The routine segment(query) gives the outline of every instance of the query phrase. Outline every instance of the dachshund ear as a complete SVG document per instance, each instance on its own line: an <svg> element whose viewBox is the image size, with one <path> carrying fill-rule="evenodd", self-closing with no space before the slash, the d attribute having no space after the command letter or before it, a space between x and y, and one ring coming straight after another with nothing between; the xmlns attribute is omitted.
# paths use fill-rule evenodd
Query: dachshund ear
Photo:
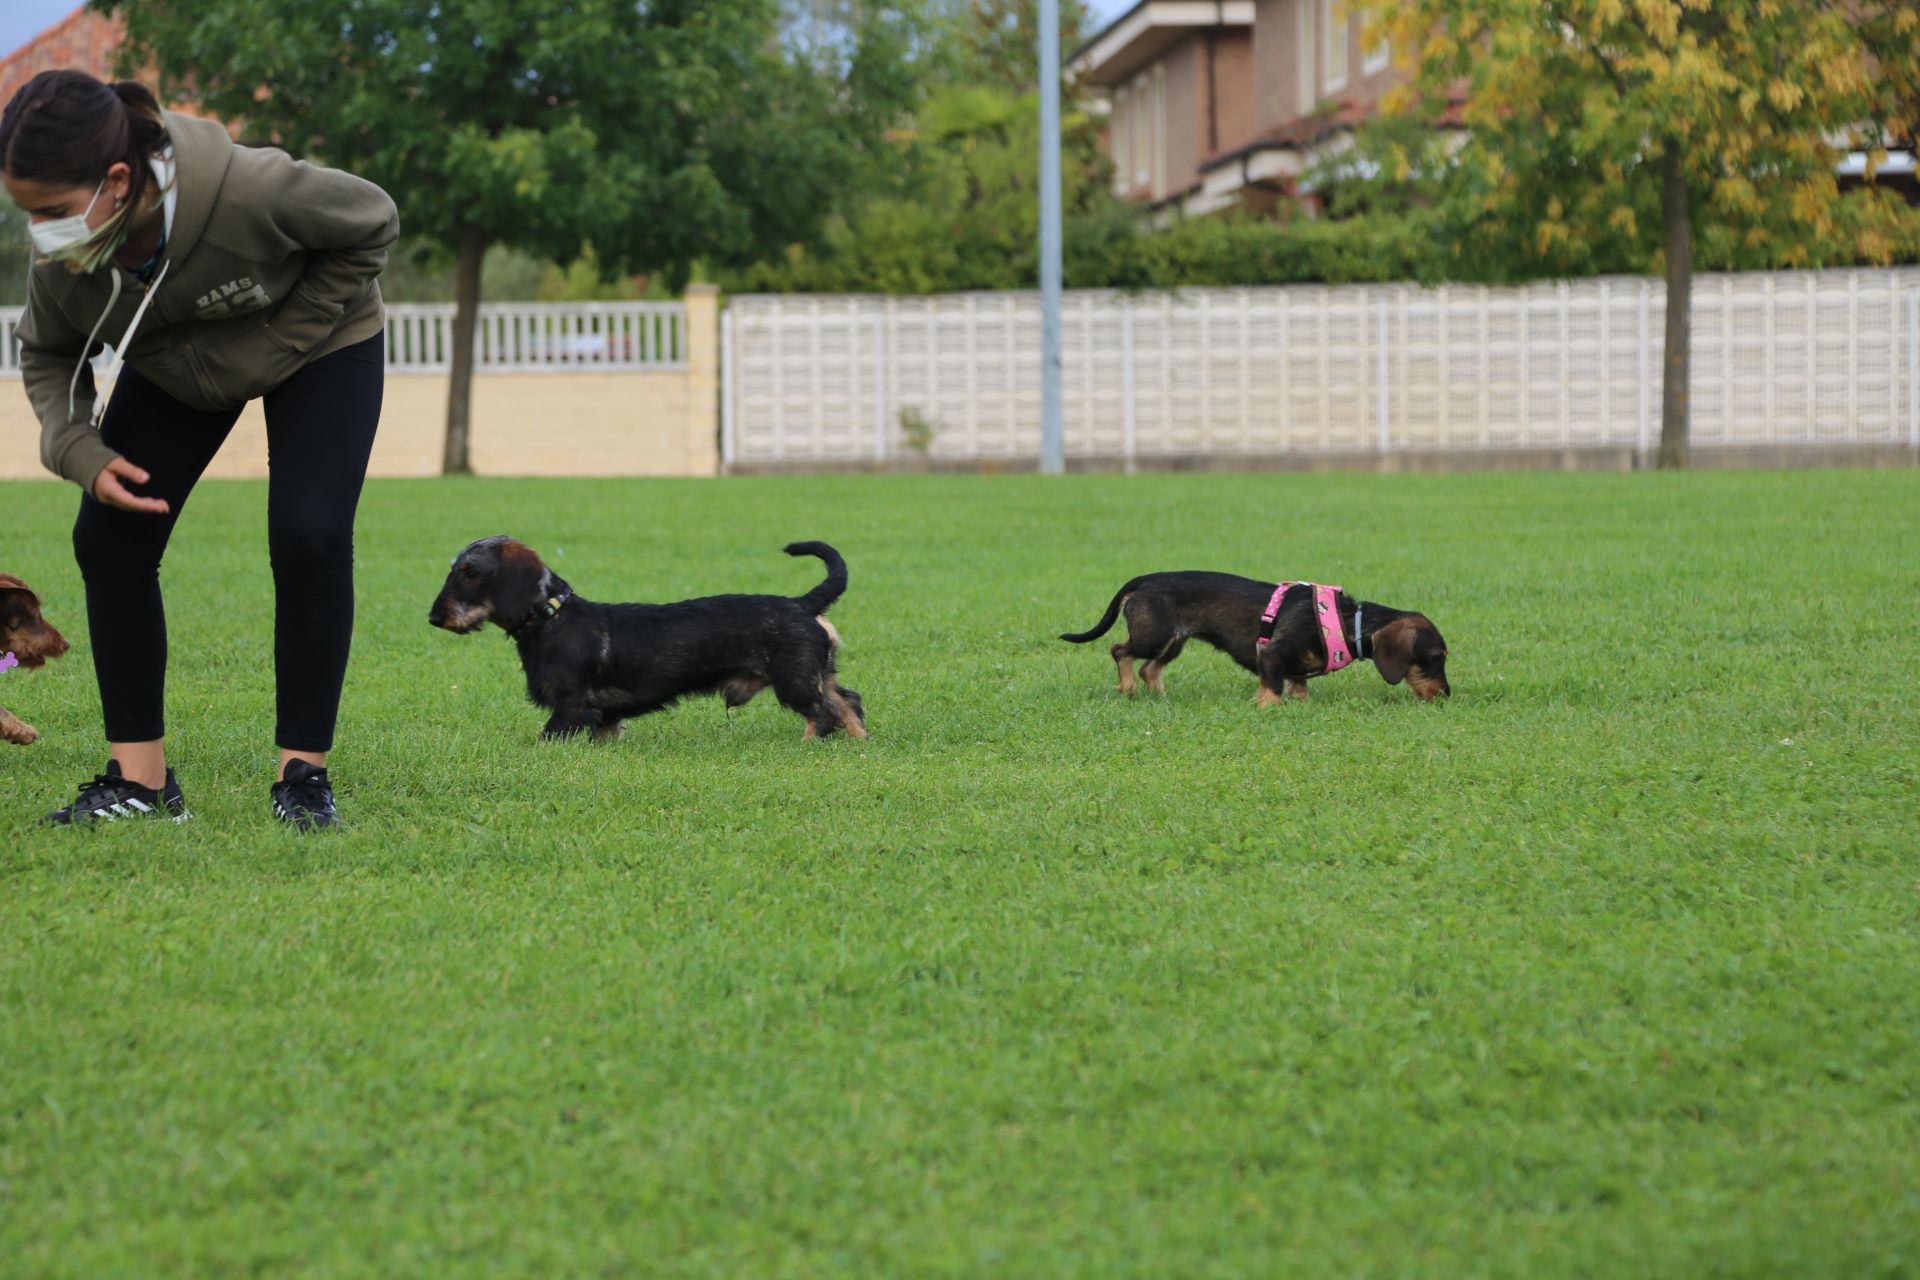
<svg viewBox="0 0 1920 1280"><path fill-rule="evenodd" d="M0 593L17 591L36 612L40 609L41 603L37 595L20 579L12 574L0 573Z"/></svg>
<svg viewBox="0 0 1920 1280"><path fill-rule="evenodd" d="M547 568L537 554L523 544L509 541L502 547L500 561L492 585L492 620L505 629L517 627L530 616L543 597Z"/></svg>
<svg viewBox="0 0 1920 1280"><path fill-rule="evenodd" d="M1373 635L1371 642L1371 656L1382 677L1392 686L1403 682L1412 661L1417 625L1412 618L1402 617L1388 624Z"/></svg>

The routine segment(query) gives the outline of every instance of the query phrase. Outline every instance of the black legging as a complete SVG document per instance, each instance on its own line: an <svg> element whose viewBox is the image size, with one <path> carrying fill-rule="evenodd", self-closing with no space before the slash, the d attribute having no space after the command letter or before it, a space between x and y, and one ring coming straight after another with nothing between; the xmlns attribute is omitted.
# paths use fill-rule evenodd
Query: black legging
<svg viewBox="0 0 1920 1280"><path fill-rule="evenodd" d="M323 753L331 747L350 646L353 617L352 532L382 403L385 337L377 336L312 361L264 397L269 458L268 533L275 590L276 742L283 749ZM166 499L171 510L163 515L123 511L84 494L73 533L75 555L85 583L89 628L108 741L144 742L163 737L166 630L158 573L162 556L188 495L237 421L240 409L208 412L185 407L131 368L123 368L101 423L103 442L151 474L148 485L128 485L138 494Z"/></svg>

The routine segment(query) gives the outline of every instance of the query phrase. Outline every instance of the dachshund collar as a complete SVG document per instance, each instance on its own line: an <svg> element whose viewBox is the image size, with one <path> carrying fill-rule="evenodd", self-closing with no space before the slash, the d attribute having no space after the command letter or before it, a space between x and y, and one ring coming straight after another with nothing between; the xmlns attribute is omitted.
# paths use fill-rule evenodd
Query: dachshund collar
<svg viewBox="0 0 1920 1280"><path fill-rule="evenodd" d="M1294 586L1305 586L1311 590L1316 617L1321 629L1326 655L1326 665L1322 674L1331 674L1352 662L1355 656L1344 635L1337 605L1337 595L1342 589L1339 585L1283 581L1277 585L1262 615L1257 649L1270 643L1281 604L1287 592ZM1356 609L1355 635L1364 646L1364 636L1360 629L1361 611Z"/></svg>
<svg viewBox="0 0 1920 1280"><path fill-rule="evenodd" d="M570 587L563 585L557 593L541 601L522 622L509 629L506 634L511 638L518 639L522 634L530 631L554 617L563 605L572 598L574 593Z"/></svg>

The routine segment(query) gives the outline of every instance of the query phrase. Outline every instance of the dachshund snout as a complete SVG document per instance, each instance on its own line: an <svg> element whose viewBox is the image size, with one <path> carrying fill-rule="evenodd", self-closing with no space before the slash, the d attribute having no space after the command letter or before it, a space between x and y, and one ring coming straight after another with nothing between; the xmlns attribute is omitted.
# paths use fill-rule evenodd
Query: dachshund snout
<svg viewBox="0 0 1920 1280"><path fill-rule="evenodd" d="M481 628L489 620L490 612L485 606L472 605L443 596L435 600L427 615L428 625L457 634L468 634Z"/></svg>

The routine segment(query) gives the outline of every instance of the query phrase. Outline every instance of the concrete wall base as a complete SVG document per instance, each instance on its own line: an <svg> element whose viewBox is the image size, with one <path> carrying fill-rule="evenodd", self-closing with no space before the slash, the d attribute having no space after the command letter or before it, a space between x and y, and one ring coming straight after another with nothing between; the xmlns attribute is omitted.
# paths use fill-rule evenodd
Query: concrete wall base
<svg viewBox="0 0 1920 1280"><path fill-rule="evenodd" d="M1128 460L1118 457L1068 457L1067 471L1077 474L1299 472L1303 473L1368 472L1388 474L1508 471L1623 472L1654 469L1656 457L1627 448L1435 450L1430 451L1221 455L1161 455ZM1920 466L1920 450L1905 445L1696 447L1690 465L1701 470L1828 468L1892 468ZM882 461L860 460L735 463L725 470L732 475L908 474L1018 474L1038 471L1037 456L996 459L949 459L906 457Z"/></svg>

